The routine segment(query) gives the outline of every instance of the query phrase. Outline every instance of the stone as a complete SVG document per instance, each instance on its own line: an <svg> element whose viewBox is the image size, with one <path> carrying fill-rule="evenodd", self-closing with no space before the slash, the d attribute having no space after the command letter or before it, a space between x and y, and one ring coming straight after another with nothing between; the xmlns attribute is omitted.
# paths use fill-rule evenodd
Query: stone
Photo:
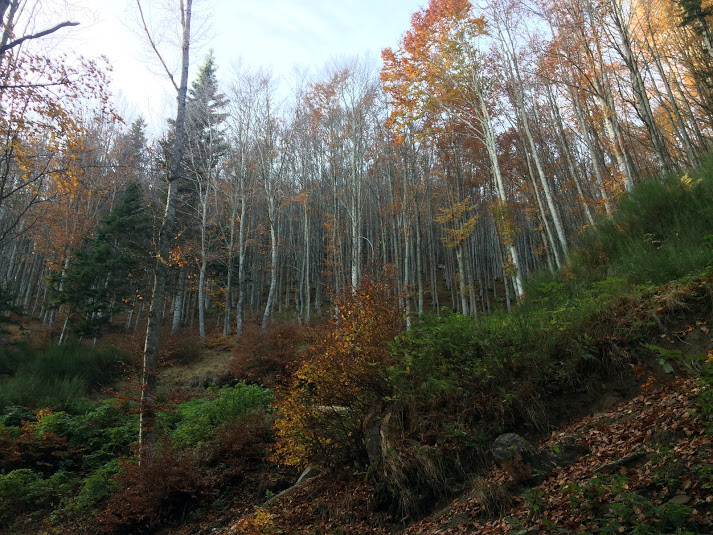
<svg viewBox="0 0 713 535"><path fill-rule="evenodd" d="M498 460L505 471L517 482L524 482L531 479L537 475L551 472L558 464L556 456L552 453L533 447L527 440L515 433L508 433L499 436L493 443L492 450L494 457Z"/></svg>
<svg viewBox="0 0 713 535"><path fill-rule="evenodd" d="M691 498L690 496L684 495L678 495L671 498L668 502L669 504L678 505L685 505L690 502Z"/></svg>
<svg viewBox="0 0 713 535"><path fill-rule="evenodd" d="M235 382L234 377L232 371L227 369L221 372L217 377L215 377L217 385L221 387L226 386L232 386Z"/></svg>

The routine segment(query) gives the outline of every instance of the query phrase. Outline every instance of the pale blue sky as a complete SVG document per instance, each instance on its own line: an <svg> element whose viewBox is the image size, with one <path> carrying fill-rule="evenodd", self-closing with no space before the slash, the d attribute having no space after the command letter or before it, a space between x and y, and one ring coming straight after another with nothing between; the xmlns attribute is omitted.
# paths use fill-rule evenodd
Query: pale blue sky
<svg viewBox="0 0 713 535"><path fill-rule="evenodd" d="M410 16L428 0L193 0L198 19L203 19L209 27L192 57L192 68L201 64L209 49L214 48L222 81L229 78L233 65L240 60L244 66L270 68L275 75L289 81L296 66L317 73L330 59L365 55L378 64L381 49L395 46L410 24ZM152 63L139 35L131 30L136 27L136 0L71 0L76 9L71 16L82 23L60 44L88 56L105 54L113 65L114 92L121 95L127 104L127 112L143 113L151 124L157 125L172 114L174 97L170 86ZM178 0L143 0L144 8L152 19L158 20L166 13L160 8L176 4ZM170 44L171 33L163 32L165 51L176 50Z"/></svg>

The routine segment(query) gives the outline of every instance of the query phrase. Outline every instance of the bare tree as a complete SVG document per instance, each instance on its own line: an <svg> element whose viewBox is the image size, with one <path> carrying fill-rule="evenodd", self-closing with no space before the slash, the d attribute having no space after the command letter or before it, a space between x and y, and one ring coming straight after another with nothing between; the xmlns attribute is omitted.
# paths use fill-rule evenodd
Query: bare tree
<svg viewBox="0 0 713 535"><path fill-rule="evenodd" d="M185 143L185 126L186 104L191 35L191 20L193 0L179 0L181 31L182 38L180 79L178 85L159 50L145 20L141 0L136 1L144 30L150 46L162 64L177 93L177 105L175 125L175 138L167 177L168 183L165 210L160 230L154 277L154 282L146 334L143 364L139 445L142 459L146 460L146 454L150 452L155 442L155 411L153 395L155 389L161 315L166 292L166 284L169 273L168 262L173 236L179 180Z"/></svg>

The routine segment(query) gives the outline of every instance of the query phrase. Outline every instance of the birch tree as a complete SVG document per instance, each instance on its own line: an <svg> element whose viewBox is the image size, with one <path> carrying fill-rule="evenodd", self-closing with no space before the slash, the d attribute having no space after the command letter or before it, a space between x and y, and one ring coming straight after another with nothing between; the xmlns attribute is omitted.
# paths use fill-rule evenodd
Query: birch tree
<svg viewBox="0 0 713 535"><path fill-rule="evenodd" d="M142 460L146 461L152 450L155 442L155 408L154 399L161 318L163 306L166 295L166 285L169 274L168 261L174 236L174 228L179 179L181 178L181 165L185 148L185 124L191 37L191 24L193 0L178 0L178 9L180 25L181 49L180 75L177 82L158 47L146 21L141 0L137 0L137 6L147 41L162 65L176 92L177 100L174 144L167 176L168 189L166 194L165 209L159 233L153 287L146 334L142 375L141 412L140 417L139 444Z"/></svg>

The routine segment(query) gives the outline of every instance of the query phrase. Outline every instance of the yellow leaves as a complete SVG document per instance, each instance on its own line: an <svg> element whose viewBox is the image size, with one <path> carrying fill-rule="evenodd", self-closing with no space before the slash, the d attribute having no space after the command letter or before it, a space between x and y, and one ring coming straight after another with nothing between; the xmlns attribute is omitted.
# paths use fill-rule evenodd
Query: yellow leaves
<svg viewBox="0 0 713 535"><path fill-rule="evenodd" d="M439 208L440 215L434 220L441 224L451 224L451 228L444 228L446 234L442 239L445 246L452 248L456 247L465 240L471 236L475 228L478 218L477 214L468 217L467 213L474 209L469 199L465 199L446 208Z"/></svg>
<svg viewBox="0 0 713 535"><path fill-rule="evenodd" d="M273 525L274 515L262 507L256 507L254 513L250 516L241 520L230 528L235 532L247 535L276 535L282 532Z"/></svg>
<svg viewBox="0 0 713 535"><path fill-rule="evenodd" d="M381 398L385 391L385 371L390 361L389 343L401 328L401 313L386 285L363 281L361 287L336 303L337 313L325 328L321 338L310 348L308 358L295 374L292 386L280 396L277 406L280 415L275 424L278 437L274 458L282 463L298 466L316 462L317 458L334 460L359 445L362 422L369 404Z"/></svg>
<svg viewBox="0 0 713 535"><path fill-rule="evenodd" d="M52 410L49 408L43 408L39 410L35 414L37 421L41 423L44 418L53 414Z"/></svg>
<svg viewBox="0 0 713 535"><path fill-rule="evenodd" d="M505 245L509 245L515 243L516 229L511 217L510 210L507 204L503 202L494 202L491 207L491 212L502 241Z"/></svg>
<svg viewBox="0 0 713 535"><path fill-rule="evenodd" d="M683 186L690 190L697 186L698 185L702 182L702 179L695 180L689 177L687 172L681 178L680 180Z"/></svg>
<svg viewBox="0 0 713 535"><path fill-rule="evenodd" d="M713 349L709 349L705 360L705 363L709 364L713 364Z"/></svg>

